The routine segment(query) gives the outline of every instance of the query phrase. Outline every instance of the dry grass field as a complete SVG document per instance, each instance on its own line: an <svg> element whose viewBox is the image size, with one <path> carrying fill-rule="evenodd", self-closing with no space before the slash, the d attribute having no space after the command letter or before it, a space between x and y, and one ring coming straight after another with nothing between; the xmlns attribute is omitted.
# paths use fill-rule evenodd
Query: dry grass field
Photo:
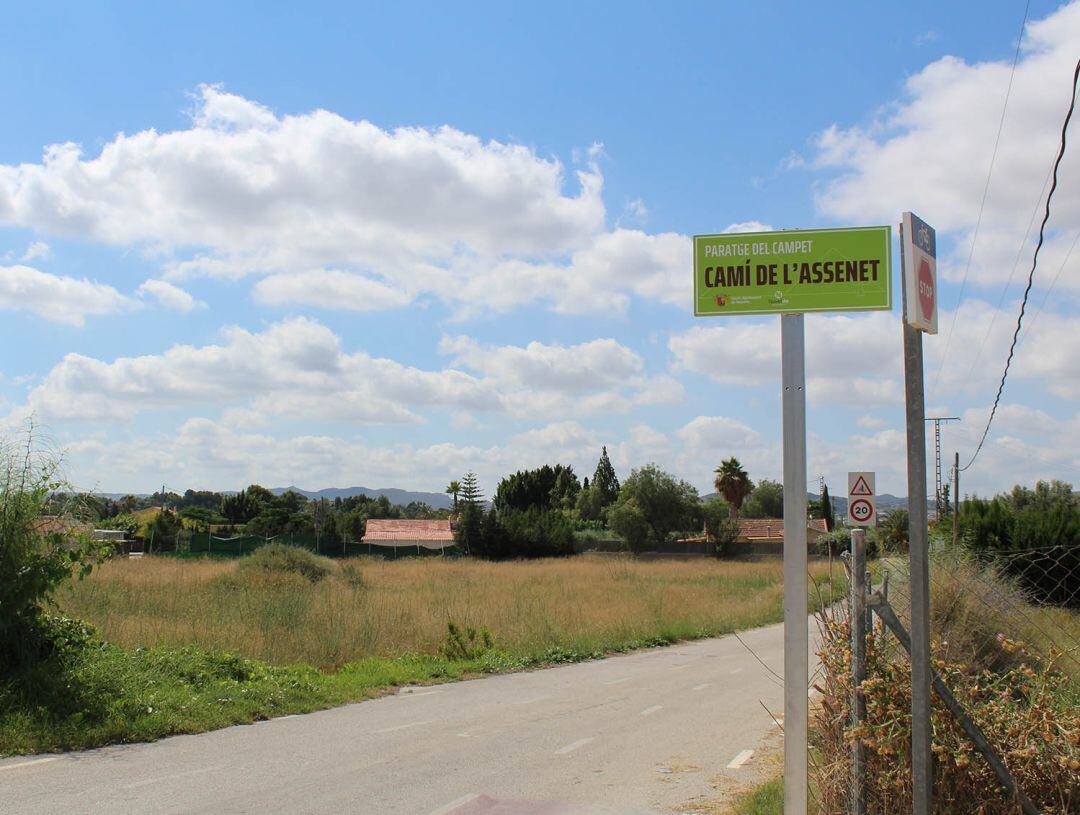
<svg viewBox="0 0 1080 815"><path fill-rule="evenodd" d="M436 653L450 621L489 629L499 649L514 655L535 655L552 648L578 653L614 650L638 643L715 635L778 621L782 618L781 562L679 561L643 561L588 556L569 559L494 563L481 561L426 559L394 561L361 558L334 565L329 578L313 583L298 575L251 573L240 568L238 561L184 560L153 557L109 562L57 598L63 612L96 624L105 639L123 646L186 646L226 650L280 665L304 662L326 670L363 658ZM812 564L813 577L827 592L829 579L827 563ZM836 567L836 591L842 591L842 570Z"/></svg>

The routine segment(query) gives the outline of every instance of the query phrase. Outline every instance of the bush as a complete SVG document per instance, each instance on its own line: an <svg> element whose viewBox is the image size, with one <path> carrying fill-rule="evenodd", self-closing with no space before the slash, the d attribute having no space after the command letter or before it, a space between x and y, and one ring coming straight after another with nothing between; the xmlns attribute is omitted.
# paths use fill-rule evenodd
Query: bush
<svg viewBox="0 0 1080 815"><path fill-rule="evenodd" d="M467 625L464 629L451 619L447 621L447 633L439 649L441 655L449 661L470 661L480 658L494 647L493 638L485 626L479 629Z"/></svg>
<svg viewBox="0 0 1080 815"><path fill-rule="evenodd" d="M54 650L48 622L44 617L43 607L49 604L56 588L76 570L81 577L89 572L93 564L107 556L109 546L92 542L89 535L76 532L79 506L71 503L53 503L56 493L64 484L57 478L58 462L54 457L37 449L32 427L21 445L0 441L0 676L11 674L19 667L39 660Z"/></svg>
<svg viewBox="0 0 1080 815"><path fill-rule="evenodd" d="M851 546L851 528L844 526L839 526L818 538L816 545L817 553L823 556L831 555L835 558L846 552L850 552ZM873 560L879 556L879 543L877 534L867 534L866 539L866 557Z"/></svg>
<svg viewBox="0 0 1080 815"><path fill-rule="evenodd" d="M238 566L238 570L244 572L259 572L269 574L299 574L312 582L317 582L328 576L335 566L330 559L319 556L305 549L278 543L272 543L260 547L251 555L242 560Z"/></svg>

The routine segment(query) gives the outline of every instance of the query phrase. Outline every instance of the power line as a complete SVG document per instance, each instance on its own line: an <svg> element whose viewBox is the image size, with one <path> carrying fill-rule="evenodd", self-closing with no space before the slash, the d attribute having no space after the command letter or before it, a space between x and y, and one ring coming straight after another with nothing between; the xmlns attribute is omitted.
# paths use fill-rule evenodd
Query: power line
<svg viewBox="0 0 1080 815"><path fill-rule="evenodd" d="M1054 164L1052 183L1046 200L1044 214L1040 227L1038 241L1034 252L1032 266L1029 273L1020 308L1015 329L1003 372L988 421L976 450L968 464L960 470L965 471L971 467L982 448L997 410L1022 326L1022 322L1036 269L1039 254L1044 242L1045 228L1050 216L1050 204L1058 183L1058 171L1065 152L1067 129L1075 107L1077 84L1080 77L1080 60L1078 60L1074 70L1070 103L1062 128L1059 151Z"/></svg>
<svg viewBox="0 0 1080 815"><path fill-rule="evenodd" d="M977 347L975 357L964 380L962 388L969 382L978 364L982 352L989 342L992 330L1017 270L1029 237L1038 216L1038 209L1043 199L1043 195L1050 181L1052 170L1052 165L1048 170L1038 197L1034 205L1027 229L1019 246L1008 280L1003 288L996 308L992 314L983 340Z"/></svg>
<svg viewBox="0 0 1080 815"><path fill-rule="evenodd" d="M1004 102L998 127L983 193L959 293L957 303L946 339L946 343L941 363L930 389L935 392L946 362L959 311L961 306L983 215L1002 133L1017 64L1030 7L1030 0L1026 1L1025 10L1018 37Z"/></svg>

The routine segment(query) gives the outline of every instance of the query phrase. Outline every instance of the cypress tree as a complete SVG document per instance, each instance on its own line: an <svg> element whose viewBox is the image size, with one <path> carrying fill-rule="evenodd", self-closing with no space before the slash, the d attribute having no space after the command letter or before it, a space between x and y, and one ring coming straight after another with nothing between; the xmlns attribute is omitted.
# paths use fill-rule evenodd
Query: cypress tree
<svg viewBox="0 0 1080 815"><path fill-rule="evenodd" d="M618 496L620 488L620 484L610 460L605 446L604 446L593 477L592 488L599 493L601 500L601 506L608 506L614 503Z"/></svg>

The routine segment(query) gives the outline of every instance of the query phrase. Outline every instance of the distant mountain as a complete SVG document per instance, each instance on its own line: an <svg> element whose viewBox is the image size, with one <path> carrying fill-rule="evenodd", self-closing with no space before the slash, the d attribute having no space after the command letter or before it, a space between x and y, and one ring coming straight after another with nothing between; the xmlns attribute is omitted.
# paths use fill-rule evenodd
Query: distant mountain
<svg viewBox="0 0 1080 815"><path fill-rule="evenodd" d="M394 488L381 488L373 489L359 486L344 488L327 488L315 491L306 490L293 486L269 489L275 495L280 495L291 490L310 499L325 499L345 498L361 495L372 498L384 496L393 504L405 506L412 502L422 502L435 509L450 509L452 505L452 497L444 493L418 492Z"/></svg>
<svg viewBox="0 0 1080 815"><path fill-rule="evenodd" d="M886 514L897 509L908 509L908 500L906 496L897 496L890 494L879 494L877 498L877 508L879 516ZM848 502L846 496L831 496L835 514L839 518L846 517ZM719 493L711 493L701 497L702 502L722 497ZM817 493L807 493L808 500L817 501L819 497ZM933 500L931 496L927 500L928 509L934 504Z"/></svg>

